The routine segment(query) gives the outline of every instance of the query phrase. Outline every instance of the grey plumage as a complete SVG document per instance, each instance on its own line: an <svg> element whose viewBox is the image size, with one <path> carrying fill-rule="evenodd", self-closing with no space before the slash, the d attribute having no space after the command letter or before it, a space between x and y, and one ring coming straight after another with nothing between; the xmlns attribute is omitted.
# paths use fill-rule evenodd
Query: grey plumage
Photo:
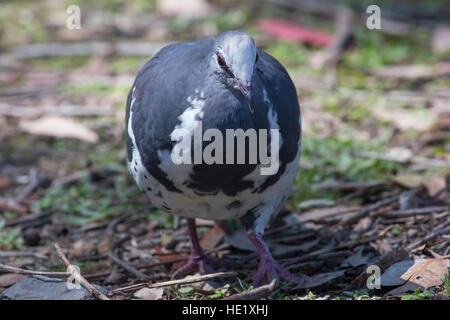
<svg viewBox="0 0 450 320"><path fill-rule="evenodd" d="M270 219L280 210L288 196L298 168L301 140L301 122L296 90L286 70L275 58L255 47L251 37L241 31L230 31L218 37L191 42L172 44L159 51L140 71L128 96L126 116L129 169L138 185L147 195L155 207L185 217L218 220L240 218L248 230L262 234ZM261 166L259 157L257 164L173 164L169 158L177 143L171 136L176 128L183 128L194 131L194 120L201 121L203 134L209 128L219 129L226 136L225 129L279 129L281 137L279 155L279 170L275 175L261 176L258 170ZM232 82L239 77L248 79L242 80L243 86L249 90L248 101ZM219 53L226 55L231 67L220 68ZM255 108L253 114L248 107L251 102ZM210 142L203 142L202 149L207 146ZM249 64L250 59L258 60ZM247 159L249 150L246 144Z"/></svg>

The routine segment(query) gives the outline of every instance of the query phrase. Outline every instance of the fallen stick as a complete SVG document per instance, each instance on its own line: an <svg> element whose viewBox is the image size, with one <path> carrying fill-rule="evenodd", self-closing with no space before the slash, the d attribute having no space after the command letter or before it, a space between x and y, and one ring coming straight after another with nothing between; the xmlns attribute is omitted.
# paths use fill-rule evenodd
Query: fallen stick
<svg viewBox="0 0 450 320"><path fill-rule="evenodd" d="M39 58L48 57L61 57L84 56L98 55L137 56L144 56L146 57L154 55L158 51L169 43L125 41L115 43L111 42L93 41L88 42L68 43L61 42L39 43L18 46L13 48L10 53L14 58L19 59Z"/></svg>
<svg viewBox="0 0 450 320"><path fill-rule="evenodd" d="M116 229L117 225L121 223L127 219L133 214L131 213L127 213L113 220L109 223L108 223L106 232L109 237L113 237L115 232L115 227Z"/></svg>
<svg viewBox="0 0 450 320"><path fill-rule="evenodd" d="M441 62L431 66L427 65L403 65L387 66L376 71L374 73L375 76L381 78L385 78L401 80L408 80L431 79L435 78L444 77L450 75L450 64L445 62Z"/></svg>
<svg viewBox="0 0 450 320"><path fill-rule="evenodd" d="M54 245L58 255L67 267L69 271L68 273L74 277L76 281L78 281L90 294L99 299L104 300L110 300L109 298L102 293L85 279L74 265L72 265L62 250L58 243L54 242L56 243Z"/></svg>
<svg viewBox="0 0 450 320"><path fill-rule="evenodd" d="M278 282L275 278L271 283L248 291L236 294L220 299L221 300L255 300L259 299L266 298L271 294L276 287L278 283Z"/></svg>
<svg viewBox="0 0 450 320"><path fill-rule="evenodd" d="M189 255L188 255L184 257L180 257L158 262L142 264L134 266L133 267L137 269L146 269L151 268L156 266L160 266L168 264L177 262L186 261L189 259ZM106 272L99 272L87 275L85 277L90 279L95 278L106 277L112 272L108 271ZM220 247L210 250L205 250L205 253L210 254L210 253L219 252L223 250L225 250L222 246L218 246Z"/></svg>
<svg viewBox="0 0 450 320"><path fill-rule="evenodd" d="M424 243L428 241L432 240L441 235L449 234L450 232L450 228L444 228L446 229L441 229L434 232L422 239L418 241L407 246L406 250L412 250L418 247Z"/></svg>
<svg viewBox="0 0 450 320"><path fill-rule="evenodd" d="M320 249L305 255L301 256L300 257L291 259L291 260L284 263L284 266L291 265L299 262L306 261L319 255L341 249L346 248L352 247L378 239L381 235L377 235L375 236L370 237L357 241L353 241L342 244L343 245L333 246L334 247Z"/></svg>
<svg viewBox="0 0 450 320"><path fill-rule="evenodd" d="M87 117L108 116L112 116L114 113L114 107L110 106L91 106L71 105L67 104L56 106L45 106L41 107L37 106L21 106L14 104L1 103L0 106L0 115L18 118L36 118L47 115L75 117Z"/></svg>
<svg viewBox="0 0 450 320"><path fill-rule="evenodd" d="M399 163L404 164L413 164L422 165L426 167L448 167L449 165L448 161L436 159L421 157L399 157L387 154L384 154L375 152L371 152L351 151L350 154L356 157L372 159L376 159L384 161L390 161Z"/></svg>
<svg viewBox="0 0 450 320"><path fill-rule="evenodd" d="M27 208L19 203L13 199L11 199L0 197L0 211L6 210L4 211L10 211L23 214L27 212Z"/></svg>
<svg viewBox="0 0 450 320"><path fill-rule="evenodd" d="M408 217L418 215L425 215L440 212L446 211L450 210L450 205L445 206L430 207L424 208L418 208L402 210L392 211L386 212L381 215L385 218L389 218Z"/></svg>
<svg viewBox="0 0 450 320"><path fill-rule="evenodd" d="M13 98L22 97L20 98L41 96L43 95L50 94L56 90L57 88L53 86L45 86L47 87L39 86L32 87L26 86L15 86L11 87L8 87L4 89L0 89L0 95L3 99L6 98Z"/></svg>
<svg viewBox="0 0 450 320"><path fill-rule="evenodd" d="M108 252L108 257L115 263L121 267L141 280L148 280L151 278L150 277L146 275L129 264L117 256L114 252L116 248L117 247L122 243L129 240L132 237L128 236L125 236L125 237L114 242L111 245Z"/></svg>
<svg viewBox="0 0 450 320"><path fill-rule="evenodd" d="M313 184L312 187L319 191L354 191L362 189L366 190L367 189L378 187L383 187L388 186L392 183L385 181L371 181L367 182L362 182L364 183L356 182L341 182L327 183Z"/></svg>
<svg viewBox="0 0 450 320"><path fill-rule="evenodd" d="M379 201L362 210L358 213L348 218L345 218L339 222L340 227L341 226L346 225L350 225L369 215L372 212L389 205L392 204L398 200L399 196L400 195L398 195L385 199Z"/></svg>
<svg viewBox="0 0 450 320"><path fill-rule="evenodd" d="M62 277L60 276L66 277L71 275L71 273L69 272L54 272L38 271L28 270L20 268L9 266L4 264L0 264L0 271L10 272L15 273L30 275L40 275L45 276Z"/></svg>
<svg viewBox="0 0 450 320"><path fill-rule="evenodd" d="M46 256L35 252L31 252L13 251L0 251L0 258L19 257L33 257L39 259L46 260L49 258Z"/></svg>
<svg viewBox="0 0 450 320"><path fill-rule="evenodd" d="M58 186L63 186L72 184L90 175L113 175L121 173L119 169L109 166L98 166L100 167L95 167L75 172L63 177L58 178L53 181L51 188Z"/></svg>
<svg viewBox="0 0 450 320"><path fill-rule="evenodd" d="M15 219L10 220L5 223L5 227L11 227L19 225L28 224L41 219L45 219L51 216L54 212L55 211L45 211L47 212L29 214Z"/></svg>
<svg viewBox="0 0 450 320"><path fill-rule="evenodd" d="M127 291L143 287L152 288L157 288L170 286L183 284L187 284L199 282L208 280L219 277L233 277L238 275L237 272L219 272L217 273L209 274L197 276L190 277L186 279L173 280L157 283L150 283L146 282L144 283L140 283L124 287L112 290L112 292Z"/></svg>

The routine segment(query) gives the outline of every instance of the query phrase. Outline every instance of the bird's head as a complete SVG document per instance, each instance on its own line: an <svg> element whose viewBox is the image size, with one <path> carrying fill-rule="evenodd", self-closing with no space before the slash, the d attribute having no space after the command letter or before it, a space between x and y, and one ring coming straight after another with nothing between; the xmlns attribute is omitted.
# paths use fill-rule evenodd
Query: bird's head
<svg viewBox="0 0 450 320"><path fill-rule="evenodd" d="M226 31L218 36L215 41L214 51L213 56L214 60L213 64L217 72L227 85L240 91L244 96L252 113L255 110L251 98L251 81L255 66L258 60L258 55L255 43L252 37L245 33L240 31Z"/></svg>

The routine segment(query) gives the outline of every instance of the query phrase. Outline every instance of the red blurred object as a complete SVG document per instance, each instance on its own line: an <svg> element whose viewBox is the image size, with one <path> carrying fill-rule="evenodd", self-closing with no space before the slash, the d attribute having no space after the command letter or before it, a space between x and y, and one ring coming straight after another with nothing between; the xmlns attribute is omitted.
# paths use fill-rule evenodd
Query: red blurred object
<svg viewBox="0 0 450 320"><path fill-rule="evenodd" d="M157 256L159 262L163 263L168 262L166 263L170 263L175 259L182 258L186 258L185 260L179 261L175 261L172 266L172 269L176 270L185 264L189 257L189 254L185 253L164 254L159 243L154 246L155 251L158 255Z"/></svg>
<svg viewBox="0 0 450 320"><path fill-rule="evenodd" d="M333 40L333 36L329 34L319 31L307 28L294 24L285 21L274 19L262 19L258 21L258 26L261 30L274 37L277 38L290 41L296 41L301 42L305 44L311 44L325 47L331 44Z"/></svg>

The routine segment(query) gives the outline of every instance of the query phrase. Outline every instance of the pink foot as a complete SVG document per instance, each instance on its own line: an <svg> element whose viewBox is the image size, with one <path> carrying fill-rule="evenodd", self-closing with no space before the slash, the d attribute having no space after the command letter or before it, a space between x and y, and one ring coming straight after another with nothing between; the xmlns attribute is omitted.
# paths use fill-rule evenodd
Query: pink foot
<svg viewBox="0 0 450 320"><path fill-rule="evenodd" d="M271 255L269 250L263 241L261 235L253 233L249 234L250 239L255 246L260 256L261 260L257 271L254 277L253 282L253 287L259 287L265 279L268 279L270 283L274 279L279 280L279 277L296 283L302 285L308 281L309 277L302 275L303 276L298 276L291 273L282 267Z"/></svg>
<svg viewBox="0 0 450 320"><path fill-rule="evenodd" d="M194 219L187 219L191 248L191 254L187 263L174 272L173 276L171 277L178 278L187 274L194 270L198 269L202 273L213 273L215 268L219 267L219 263L205 254L200 245L197 233Z"/></svg>
<svg viewBox="0 0 450 320"><path fill-rule="evenodd" d="M219 263L205 254L203 251L195 253L192 251L189 259L187 263L178 269L173 273L173 278L179 278L193 271L198 269L201 273L212 273L215 269L219 267Z"/></svg>

